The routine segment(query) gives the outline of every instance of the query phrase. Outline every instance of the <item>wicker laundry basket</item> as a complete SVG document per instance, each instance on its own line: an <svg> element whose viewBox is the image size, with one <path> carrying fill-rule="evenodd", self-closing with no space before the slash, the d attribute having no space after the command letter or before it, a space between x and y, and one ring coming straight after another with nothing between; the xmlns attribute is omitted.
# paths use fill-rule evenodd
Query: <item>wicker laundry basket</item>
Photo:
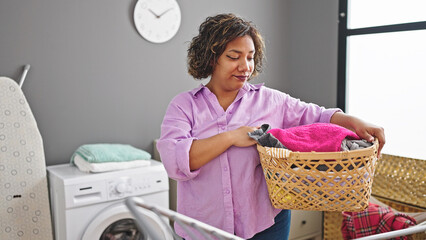
<svg viewBox="0 0 426 240"><path fill-rule="evenodd" d="M286 149L257 146L272 205L276 208L283 209L306 210L333 211L362 211L368 207L368 201L370 197L374 173L377 162L378 139L376 139L371 147L351 151L335 152L293 152Z"/></svg>

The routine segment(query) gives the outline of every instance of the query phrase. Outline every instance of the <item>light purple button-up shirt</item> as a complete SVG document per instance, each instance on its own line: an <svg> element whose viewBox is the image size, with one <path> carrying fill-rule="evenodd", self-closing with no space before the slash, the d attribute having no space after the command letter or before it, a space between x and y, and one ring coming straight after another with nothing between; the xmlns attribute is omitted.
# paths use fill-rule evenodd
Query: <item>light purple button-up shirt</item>
<svg viewBox="0 0 426 240"><path fill-rule="evenodd" d="M260 126L266 122L273 128L286 128L318 122L330 122L330 118L339 109L326 109L317 105L303 102L279 91L266 87L261 84L254 85L246 83L225 112L220 105L215 95L206 87L202 85L190 91L179 94L170 103L164 118L161 129L161 137L157 145L162 160L170 178L177 180L177 211L183 214L244 238L248 238L274 224L274 217L281 211L272 207L268 196L267 187L260 162L256 146L244 147L231 147L199 169L192 172L189 167L189 152L191 145L194 140L206 138L244 126ZM189 239L188 235L175 223L175 230L182 237Z"/></svg>

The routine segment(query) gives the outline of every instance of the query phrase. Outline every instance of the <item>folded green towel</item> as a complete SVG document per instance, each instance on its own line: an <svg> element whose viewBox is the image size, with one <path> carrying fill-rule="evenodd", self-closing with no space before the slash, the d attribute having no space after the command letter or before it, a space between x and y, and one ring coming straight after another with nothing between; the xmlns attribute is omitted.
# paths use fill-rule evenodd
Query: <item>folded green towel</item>
<svg viewBox="0 0 426 240"><path fill-rule="evenodd" d="M116 162L122 162L136 160L146 160L151 159L151 155L147 152L143 150L134 147L130 145L120 144L87 144L81 146L76 150L71 158L72 163L76 154L77 154L85 160L90 163Z"/></svg>

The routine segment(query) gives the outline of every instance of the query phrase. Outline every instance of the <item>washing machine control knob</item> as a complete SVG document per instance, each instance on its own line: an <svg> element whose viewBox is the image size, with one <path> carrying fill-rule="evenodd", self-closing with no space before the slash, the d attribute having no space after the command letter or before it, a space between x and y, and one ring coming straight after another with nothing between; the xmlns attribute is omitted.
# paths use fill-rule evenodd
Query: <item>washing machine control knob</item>
<svg viewBox="0 0 426 240"><path fill-rule="evenodd" d="M128 189L127 185L126 184L126 183L121 182L123 183L118 183L115 188L116 192L121 193L125 193Z"/></svg>

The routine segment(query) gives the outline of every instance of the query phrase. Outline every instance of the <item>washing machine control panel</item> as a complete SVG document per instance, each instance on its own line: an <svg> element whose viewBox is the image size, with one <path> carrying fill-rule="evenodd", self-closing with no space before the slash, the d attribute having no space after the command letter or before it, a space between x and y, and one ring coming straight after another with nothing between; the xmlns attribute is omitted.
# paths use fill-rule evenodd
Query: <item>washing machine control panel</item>
<svg viewBox="0 0 426 240"><path fill-rule="evenodd" d="M155 168L150 168L151 171L132 170L112 172L99 175L89 174L90 181L80 180L77 182L71 182L65 185L63 193L65 200L65 207L69 209L102 202L123 199L127 197L145 195L167 190L169 190L167 173L164 169L155 171ZM102 176L105 179L101 179Z"/></svg>
<svg viewBox="0 0 426 240"><path fill-rule="evenodd" d="M108 198L111 199L121 198L132 194L132 179L127 177L117 179L108 181Z"/></svg>
<svg viewBox="0 0 426 240"><path fill-rule="evenodd" d="M147 194L154 191L163 190L168 188L168 179L161 176L156 177L152 176L142 177L140 176L136 177L128 176L126 177L122 177L110 180L107 183L108 194L107 196L109 200L119 199L127 197L132 196Z"/></svg>

